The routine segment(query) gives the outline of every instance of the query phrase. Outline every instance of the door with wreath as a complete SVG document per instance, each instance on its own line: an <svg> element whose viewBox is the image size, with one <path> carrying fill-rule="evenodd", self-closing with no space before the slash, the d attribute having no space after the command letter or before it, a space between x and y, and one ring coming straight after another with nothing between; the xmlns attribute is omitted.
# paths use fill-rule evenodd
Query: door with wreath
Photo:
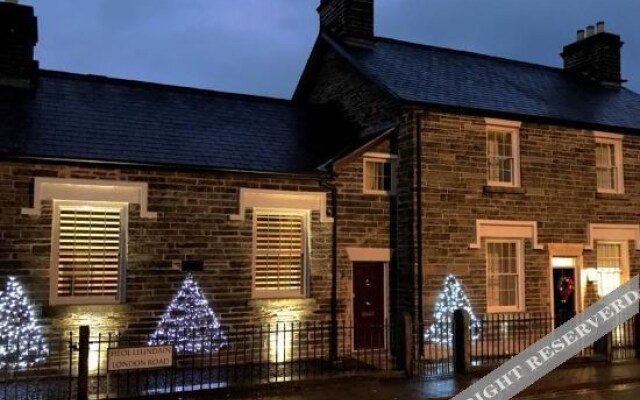
<svg viewBox="0 0 640 400"><path fill-rule="evenodd" d="M553 268L553 280L554 284L553 289L555 326L556 328L571 319L576 313L575 268Z"/></svg>

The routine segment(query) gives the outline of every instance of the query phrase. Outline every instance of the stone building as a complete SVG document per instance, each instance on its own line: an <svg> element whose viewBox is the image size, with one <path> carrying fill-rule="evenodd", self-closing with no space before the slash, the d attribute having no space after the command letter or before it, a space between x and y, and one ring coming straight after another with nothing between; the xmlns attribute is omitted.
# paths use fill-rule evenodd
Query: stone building
<svg viewBox="0 0 640 400"><path fill-rule="evenodd" d="M577 40L563 48L564 68L555 68L374 36L373 0L322 0L319 7L320 33L292 100L265 98L39 69L32 56L38 33L32 7L0 2L0 276L19 276L51 329L65 329L89 322L101 331L150 331L181 282L185 268L193 271L224 326L294 320L345 320L359 326L396 322L407 312L419 323L428 317L446 275L454 274L467 292L475 312L519 314L542 312L569 316L590 301L585 292L603 294L638 271L640 258L640 96L623 87L620 69L620 36L606 32L602 23L579 32Z"/></svg>

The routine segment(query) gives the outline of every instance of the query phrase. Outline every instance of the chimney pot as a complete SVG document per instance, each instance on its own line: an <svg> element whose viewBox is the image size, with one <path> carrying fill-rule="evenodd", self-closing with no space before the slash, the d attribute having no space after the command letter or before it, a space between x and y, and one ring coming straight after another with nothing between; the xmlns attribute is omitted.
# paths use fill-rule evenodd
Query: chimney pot
<svg viewBox="0 0 640 400"><path fill-rule="evenodd" d="M582 29L581 29L577 31L577 41L580 41L584 39L585 37L585 31Z"/></svg>
<svg viewBox="0 0 640 400"><path fill-rule="evenodd" d="M594 35L594 33L595 29L593 25L588 25L586 29L586 37L590 37Z"/></svg>
<svg viewBox="0 0 640 400"><path fill-rule="evenodd" d="M602 33L605 32L605 22L603 21L598 21L596 24L596 34Z"/></svg>

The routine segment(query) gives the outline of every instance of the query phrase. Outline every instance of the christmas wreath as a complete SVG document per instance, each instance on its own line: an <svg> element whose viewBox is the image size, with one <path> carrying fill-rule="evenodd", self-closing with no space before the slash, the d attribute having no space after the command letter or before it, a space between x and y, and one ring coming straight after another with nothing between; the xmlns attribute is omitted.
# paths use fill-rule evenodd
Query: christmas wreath
<svg viewBox="0 0 640 400"><path fill-rule="evenodd" d="M574 290L574 281L572 277L566 276L562 276L559 281L558 288L560 295L561 300L564 304L567 300Z"/></svg>

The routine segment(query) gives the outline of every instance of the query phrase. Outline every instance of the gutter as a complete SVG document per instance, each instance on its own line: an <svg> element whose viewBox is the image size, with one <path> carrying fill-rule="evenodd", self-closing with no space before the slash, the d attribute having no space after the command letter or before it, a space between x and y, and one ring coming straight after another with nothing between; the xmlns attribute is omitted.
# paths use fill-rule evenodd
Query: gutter
<svg viewBox="0 0 640 400"><path fill-rule="evenodd" d="M337 299L337 263L338 247L337 243L338 237L338 221L337 190L336 186L332 183L335 177L332 167L330 172L319 180L319 185L329 191L331 195L332 205L332 216L333 220L332 233L332 254L331 277L331 297L330 310L331 316L329 350L329 358L331 362L337 361L338 351L337 352L338 340L337 317L338 308Z"/></svg>
<svg viewBox="0 0 640 400"><path fill-rule="evenodd" d="M422 150L421 129L422 112L415 112L415 119L416 149L416 161L417 169L416 173L417 185L416 195L417 199L416 212L416 235L417 249L416 253L418 274L417 275L417 291L418 299L417 310L418 314L417 319L418 335L417 339L418 345L418 358L421 354L423 348L424 350L424 336L422 331L424 323L423 296L423 271L422 232L422 181L421 154Z"/></svg>
<svg viewBox="0 0 640 400"><path fill-rule="evenodd" d="M63 158L9 155L0 153L0 161L31 163L35 162L49 164L73 165L89 167L122 168L132 168L164 170L187 172L235 173L271 176L290 178L316 180L322 175L321 171L296 172L266 171L246 170L230 168L224 168L201 166L191 166L180 164L161 164L111 161Z"/></svg>

